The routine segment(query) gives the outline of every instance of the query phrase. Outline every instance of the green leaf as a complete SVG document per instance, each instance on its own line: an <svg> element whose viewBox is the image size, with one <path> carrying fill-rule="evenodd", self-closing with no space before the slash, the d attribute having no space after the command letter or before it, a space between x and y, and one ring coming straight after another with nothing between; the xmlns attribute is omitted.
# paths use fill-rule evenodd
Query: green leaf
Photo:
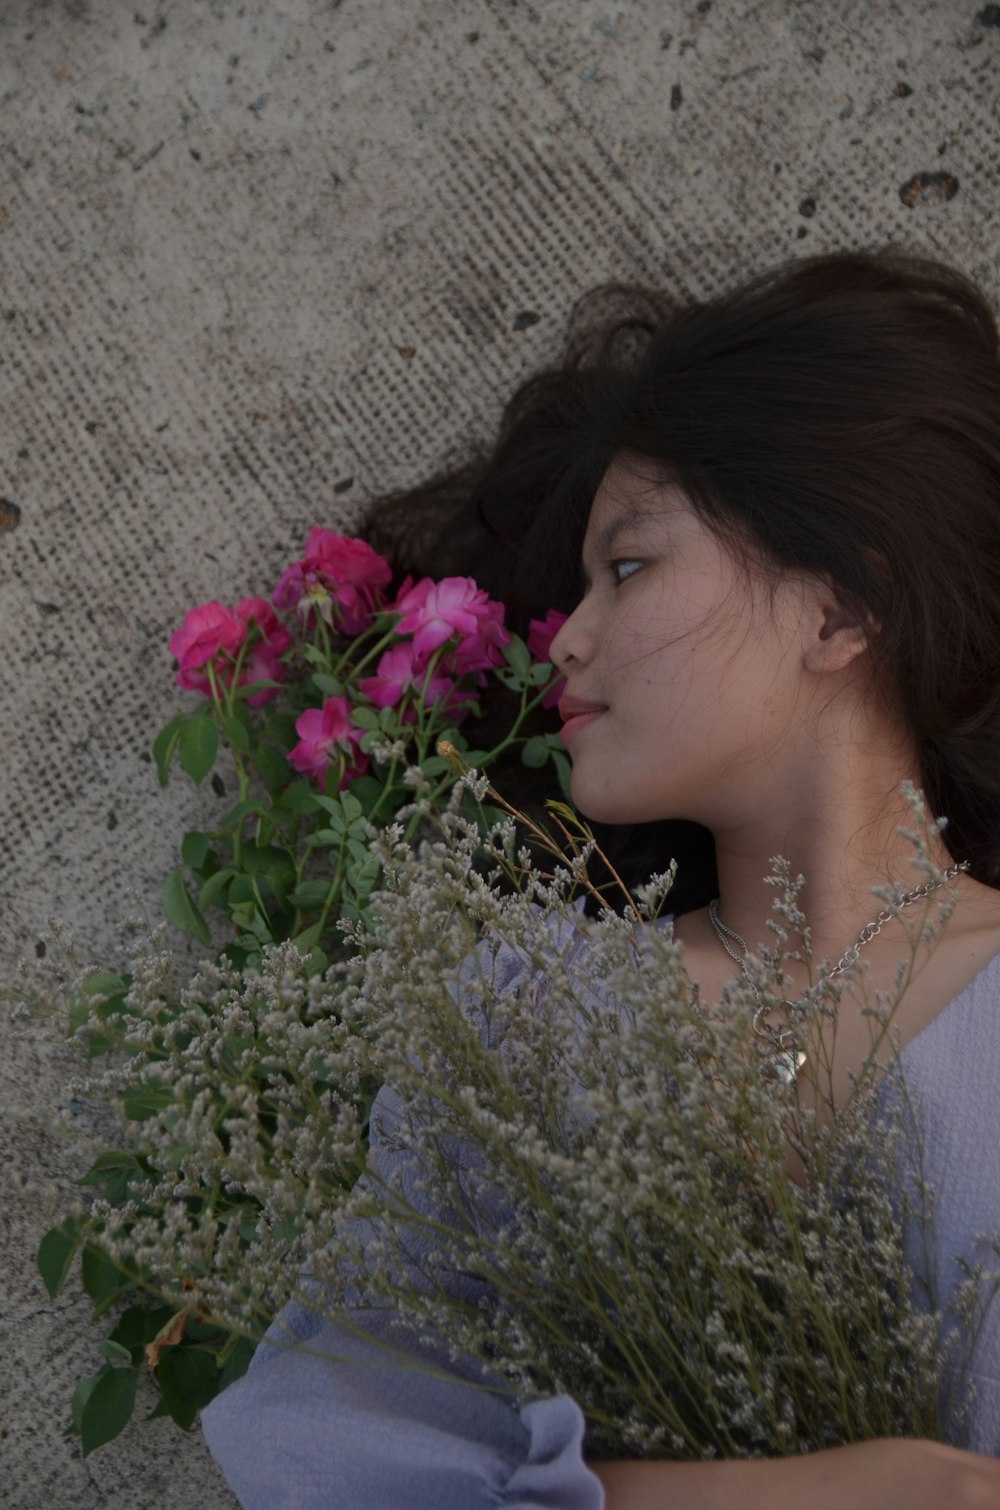
<svg viewBox="0 0 1000 1510"><path fill-rule="evenodd" d="M358 818L363 816L363 810L360 801L350 791L346 790L341 795L341 802L345 818L349 824Z"/></svg>
<svg viewBox="0 0 1000 1510"><path fill-rule="evenodd" d="M343 844L343 827L331 827L319 829L308 835L305 841L305 848L328 847Z"/></svg>
<svg viewBox="0 0 1000 1510"><path fill-rule="evenodd" d="M99 1348L100 1354L112 1362L123 1362L131 1367L133 1363L132 1355L128 1349L108 1335L101 1343Z"/></svg>
<svg viewBox="0 0 1000 1510"><path fill-rule="evenodd" d="M152 748L160 785L164 787L167 785L169 768L180 737L181 731L190 715L182 713L174 716L155 738Z"/></svg>
<svg viewBox="0 0 1000 1510"><path fill-rule="evenodd" d="M528 768L539 768L545 765L549 759L550 751L544 735L535 735L527 740L521 750L521 761Z"/></svg>
<svg viewBox="0 0 1000 1510"><path fill-rule="evenodd" d="M90 996L104 996L108 997L125 993L129 989L130 980L116 973L98 970L87 976L80 988L80 993Z"/></svg>
<svg viewBox="0 0 1000 1510"><path fill-rule="evenodd" d="M317 806L331 814L330 821L330 827L343 826L344 820L344 809L342 796L330 797L317 793L314 800Z"/></svg>
<svg viewBox="0 0 1000 1510"><path fill-rule="evenodd" d="M167 1305L150 1309L144 1306L130 1306L121 1314L116 1325L109 1335L109 1339L126 1350L134 1364L141 1365L144 1360L144 1345L154 1339L164 1326L176 1313L175 1307Z"/></svg>
<svg viewBox="0 0 1000 1510"><path fill-rule="evenodd" d="M317 811L317 790L306 781L297 781L288 786L274 804L275 808L295 814L303 815Z"/></svg>
<svg viewBox="0 0 1000 1510"><path fill-rule="evenodd" d="M212 837L209 833L198 831L187 831L184 836L182 842L182 857L186 865L193 870L198 870L206 863L211 847Z"/></svg>
<svg viewBox="0 0 1000 1510"><path fill-rule="evenodd" d="M196 783L200 783L210 773L218 751L219 738L217 725L211 716L201 713L189 719L181 730L178 749L180 761L184 769Z"/></svg>
<svg viewBox="0 0 1000 1510"><path fill-rule="evenodd" d="M134 1408L139 1373L138 1369L107 1367L97 1378L80 1411L80 1429L83 1456L117 1436L129 1422Z"/></svg>
<svg viewBox="0 0 1000 1510"><path fill-rule="evenodd" d="M421 768L426 776L432 779L454 769L451 762L443 756L435 755L429 757L422 762Z"/></svg>
<svg viewBox="0 0 1000 1510"><path fill-rule="evenodd" d="M163 889L163 905L166 916L175 926L192 935L207 947L211 942L211 933L199 908L188 891L182 870L177 869L168 876Z"/></svg>
<svg viewBox="0 0 1000 1510"><path fill-rule="evenodd" d="M134 1154L122 1151L110 1151L99 1156L84 1176L80 1177L76 1182L81 1185L104 1185L114 1174L141 1172L141 1166Z"/></svg>
<svg viewBox="0 0 1000 1510"><path fill-rule="evenodd" d="M551 758L555 766L561 790L568 803L572 803L571 780L571 765L567 756L559 751L553 750L551 754Z"/></svg>
<svg viewBox="0 0 1000 1510"><path fill-rule="evenodd" d="M506 662L520 678L526 678L530 675L531 663L531 656L524 641L514 634L507 645L503 647L503 652Z"/></svg>
<svg viewBox="0 0 1000 1510"><path fill-rule="evenodd" d="M292 770L283 753L272 745L261 745L254 757L256 768L261 778L271 791L281 790L289 780Z"/></svg>
<svg viewBox="0 0 1000 1510"><path fill-rule="evenodd" d="M170 1105L173 1099L173 1093L169 1088L154 1084L127 1087L121 1094L121 1102L123 1113L127 1119L135 1121L145 1121L156 1115Z"/></svg>
<svg viewBox="0 0 1000 1510"><path fill-rule="evenodd" d="M221 719L223 730L231 746L236 750L242 753L249 753L252 748L252 736L250 731L239 717L230 715L223 715Z"/></svg>
<svg viewBox="0 0 1000 1510"><path fill-rule="evenodd" d="M277 846L258 846L246 843L243 850L242 861L245 871L251 875L264 876L277 900L281 900L294 884L296 878L294 861L287 851Z"/></svg>
<svg viewBox="0 0 1000 1510"><path fill-rule="evenodd" d="M381 728L380 714L377 709L359 705L351 710L351 720L357 726L368 730Z"/></svg>
<svg viewBox="0 0 1000 1510"><path fill-rule="evenodd" d="M385 789L385 783L370 775L366 775L354 779L350 784L349 790L360 802L364 815L369 814L382 795ZM407 800L411 797L411 793L400 787L396 789L399 794L398 801Z"/></svg>
<svg viewBox="0 0 1000 1510"><path fill-rule="evenodd" d="M84 1226L73 1218L68 1218L59 1227L51 1229L43 1236L37 1253L37 1264L50 1298L54 1300L58 1295L70 1266L83 1238Z"/></svg>
<svg viewBox="0 0 1000 1510"><path fill-rule="evenodd" d="M321 880L312 880L301 883L291 894L288 900L297 908L302 909L321 908L325 903L330 887L330 882Z"/></svg>
<svg viewBox="0 0 1000 1510"><path fill-rule="evenodd" d="M227 811L220 823L219 831L228 830L240 823L249 815L263 815L267 810L265 804L258 798L248 798L236 804Z"/></svg>
<svg viewBox="0 0 1000 1510"><path fill-rule="evenodd" d="M250 1338L240 1337L237 1341L224 1367L219 1374L218 1387L220 1391L244 1375L256 1349Z"/></svg>
<svg viewBox="0 0 1000 1510"><path fill-rule="evenodd" d="M284 684L279 681L268 678L260 678L254 681L240 684L235 690L234 695L237 700L237 706L242 706L242 700L247 700L258 692L267 689L281 689Z"/></svg>
<svg viewBox="0 0 1000 1510"><path fill-rule="evenodd" d="M75 1387L71 1405L72 1431L79 1435L82 1425L82 1417L83 1411L89 1397L99 1380L107 1371L107 1366L103 1366L99 1373L80 1380Z"/></svg>
<svg viewBox="0 0 1000 1510"><path fill-rule="evenodd" d="M98 1315L122 1292L133 1287L135 1283L107 1254L95 1248L85 1247L82 1255L81 1274L84 1290L95 1305L95 1310Z"/></svg>
<svg viewBox="0 0 1000 1510"><path fill-rule="evenodd" d="M315 672L311 680L316 689L325 697L332 697L343 696L346 690L344 684L331 674L323 672Z"/></svg>
<svg viewBox="0 0 1000 1510"><path fill-rule="evenodd" d="M226 906L226 898L223 894L232 879L237 873L233 867L225 867L213 873L203 884L199 893L199 906L203 909L214 902L219 901L221 905Z"/></svg>
<svg viewBox="0 0 1000 1510"><path fill-rule="evenodd" d="M213 1353L200 1347L179 1344L162 1349L156 1369L156 1379L171 1415L176 1423L185 1428L191 1428L199 1410L213 1398L220 1388L220 1373Z"/></svg>
<svg viewBox="0 0 1000 1510"><path fill-rule="evenodd" d="M316 922L291 939L302 955L308 955L315 946L321 934L320 923Z"/></svg>
<svg viewBox="0 0 1000 1510"><path fill-rule="evenodd" d="M537 663L532 666L528 678L528 684L532 686L540 686L548 682L554 676L554 667L549 663Z"/></svg>
<svg viewBox="0 0 1000 1510"><path fill-rule="evenodd" d="M270 713L268 722L266 726L268 735L276 744L280 750L289 750L298 742L299 736L296 727L296 714Z"/></svg>

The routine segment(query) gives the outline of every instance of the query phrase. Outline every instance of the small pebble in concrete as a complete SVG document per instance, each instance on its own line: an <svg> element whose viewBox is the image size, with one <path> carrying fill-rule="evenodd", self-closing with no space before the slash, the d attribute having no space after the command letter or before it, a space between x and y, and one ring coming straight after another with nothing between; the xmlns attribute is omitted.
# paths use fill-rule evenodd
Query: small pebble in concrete
<svg viewBox="0 0 1000 1510"><path fill-rule="evenodd" d="M1000 5L994 4L989 4L976 15L976 21L980 26L987 27L1000 28Z"/></svg>
<svg viewBox="0 0 1000 1510"><path fill-rule="evenodd" d="M335 483L333 490L335 495L340 495L345 493L353 487L355 479L352 475Z"/></svg>
<svg viewBox="0 0 1000 1510"><path fill-rule="evenodd" d="M912 86L904 81L900 81L896 85L894 89L895 96L901 98L905 98L913 94Z"/></svg>
<svg viewBox="0 0 1000 1510"><path fill-rule="evenodd" d="M670 102L670 110L677 110L683 102L683 94L681 84L674 84L671 89Z"/></svg>
<svg viewBox="0 0 1000 1510"><path fill-rule="evenodd" d="M540 321L541 317L539 313L529 310L525 310L518 313L515 318L513 324L513 330L518 331L526 329L536 324Z"/></svg>
<svg viewBox="0 0 1000 1510"><path fill-rule="evenodd" d="M800 203L798 208L801 215L807 218L810 218L815 215L817 207L815 199L811 197L806 197Z"/></svg>
<svg viewBox="0 0 1000 1510"><path fill-rule="evenodd" d="M952 174L940 171L918 173L902 184L899 190L900 199L909 209L920 206L941 204L953 198L958 191L960 181Z"/></svg>
<svg viewBox="0 0 1000 1510"><path fill-rule="evenodd" d="M35 945L35 953L37 958L42 959L46 957L47 951L47 946L44 940L39 939Z"/></svg>
<svg viewBox="0 0 1000 1510"><path fill-rule="evenodd" d="M21 522L22 512L19 506L11 500L4 498L0 498L0 531L7 531L16 529Z"/></svg>

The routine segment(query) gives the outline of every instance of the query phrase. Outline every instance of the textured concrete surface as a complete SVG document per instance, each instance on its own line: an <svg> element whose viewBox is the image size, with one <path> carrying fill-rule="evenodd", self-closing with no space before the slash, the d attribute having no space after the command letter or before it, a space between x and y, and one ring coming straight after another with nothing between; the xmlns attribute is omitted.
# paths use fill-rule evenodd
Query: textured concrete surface
<svg viewBox="0 0 1000 1510"><path fill-rule="evenodd" d="M595 281L633 275L703 294L789 254L894 240L953 259L996 295L1000 197L995 106L1000 80L1000 7L959 0L434 0L0 0L0 781L2 957L8 986L21 988L52 916L73 928L83 957L109 961L136 893L156 897L183 825L206 826L218 797L177 784L161 794L148 758L151 738L175 706L166 636L194 601L266 591L313 521L349 526L367 492L413 480L467 436L488 431L512 382L555 352L572 298ZM5 1278L0 1318L0 1502L19 1507L225 1507L234 1503L198 1439L161 1422L138 1426L85 1461L63 1434L73 1381L94 1368L96 1328L74 1290L50 1306L34 1271L34 1248L76 1173L48 1122L72 1060L64 1047L3 1016L0 1239Z"/></svg>

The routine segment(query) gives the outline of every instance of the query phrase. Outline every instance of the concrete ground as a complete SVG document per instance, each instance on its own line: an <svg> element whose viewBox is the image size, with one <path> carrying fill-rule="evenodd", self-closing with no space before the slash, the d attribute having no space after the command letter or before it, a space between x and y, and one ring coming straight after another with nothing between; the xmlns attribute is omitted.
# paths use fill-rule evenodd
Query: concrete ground
<svg viewBox="0 0 1000 1510"><path fill-rule="evenodd" d="M1000 82L1000 7L964 0L250 0L0 0L0 678L2 682L0 933L6 984L16 998L29 989L52 917L72 929L81 958L109 962L120 949L119 922L144 894L155 904L183 826L207 827L218 797L178 782L161 793L149 757L151 738L177 705L166 637L194 602L266 592L313 522L348 528L367 493L414 480L469 435L488 433L513 382L556 352L572 298L594 282L631 275L703 295L790 254L894 241L952 259L998 296L999 199L996 104ZM34 1268L38 1237L70 1197L77 1168L50 1122L74 1057L35 1019L2 1017L1 1076L0 1502L28 1510L222 1509L234 1503L199 1439L163 1422L137 1425L86 1460L63 1434L74 1380L95 1368L98 1329L73 1285L50 1305Z"/></svg>

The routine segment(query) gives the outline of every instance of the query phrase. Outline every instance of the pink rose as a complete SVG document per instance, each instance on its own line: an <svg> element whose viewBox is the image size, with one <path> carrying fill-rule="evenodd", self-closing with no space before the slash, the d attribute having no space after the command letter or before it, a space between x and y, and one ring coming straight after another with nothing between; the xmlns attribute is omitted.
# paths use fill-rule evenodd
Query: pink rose
<svg viewBox="0 0 1000 1510"><path fill-rule="evenodd" d="M237 603L234 611L255 637L244 659L238 685L246 686L258 681L284 681L285 666L282 658L292 644L292 636L265 598L252 597L242 599ZM277 696L279 688L263 688L246 699L251 707L258 707Z"/></svg>
<svg viewBox="0 0 1000 1510"><path fill-rule="evenodd" d="M412 634L416 654L425 664L436 649L453 637L459 641L448 668L459 675L502 663L499 648L509 642L510 636L503 624L504 606L492 601L472 578L450 577L437 582L426 578L398 597L393 607L404 615L396 627L398 634Z"/></svg>
<svg viewBox="0 0 1000 1510"><path fill-rule="evenodd" d="M412 642L403 642L384 652L380 659L374 676L361 679L358 684L360 691L379 708L398 706L405 689L411 687L422 690L426 674L426 667L417 656ZM426 699L430 705L440 698L445 698L454 690L454 681L445 675L435 674L428 683Z"/></svg>
<svg viewBox="0 0 1000 1510"><path fill-rule="evenodd" d="M300 773L312 776L323 785L330 762L339 755L349 757L339 784L342 789L348 782L368 769L369 757L358 749L362 731L351 723L349 702L346 697L333 697L326 699L321 709L309 709L298 716L295 727L301 741L289 752L288 760Z"/></svg>
<svg viewBox="0 0 1000 1510"><path fill-rule="evenodd" d="M191 608L182 624L170 637L169 648L178 661L177 684L183 688L210 694L211 687L208 673L201 669L221 655L236 656L247 635L247 622L216 600Z"/></svg>
<svg viewBox="0 0 1000 1510"><path fill-rule="evenodd" d="M526 642L533 659L537 663L543 663L551 660L551 644L557 633L569 616L555 609L549 609L546 614L544 620L531 619ZM557 705L565 689L565 678L560 677L550 686L542 700L542 706L547 709Z"/></svg>
<svg viewBox="0 0 1000 1510"><path fill-rule="evenodd" d="M292 564L280 577L273 594L273 604L281 611L296 610L303 619L314 608L330 627L349 635L361 634L380 607L377 593L390 583L392 572L388 562L362 539L339 535L315 525L310 532L302 561Z"/></svg>
<svg viewBox="0 0 1000 1510"><path fill-rule="evenodd" d="M461 640L455 650L449 653L442 665L457 676L476 671L482 672L505 664L502 647L509 642L511 637L504 625L505 609L503 603L487 600L486 611L479 617L476 632ZM480 686L485 682L485 678L480 676Z"/></svg>

